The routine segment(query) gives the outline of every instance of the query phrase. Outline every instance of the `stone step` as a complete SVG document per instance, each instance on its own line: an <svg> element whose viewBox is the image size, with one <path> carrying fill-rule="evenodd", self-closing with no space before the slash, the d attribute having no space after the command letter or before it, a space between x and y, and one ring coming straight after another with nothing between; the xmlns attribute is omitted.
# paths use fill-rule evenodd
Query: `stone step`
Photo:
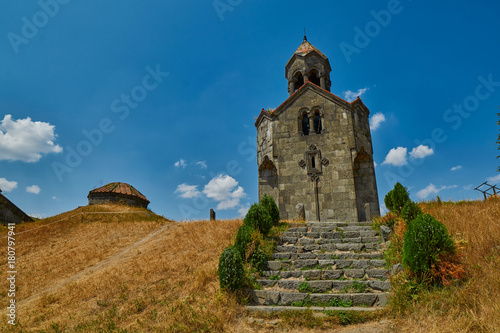
<svg viewBox="0 0 500 333"><path fill-rule="evenodd" d="M362 237L351 235L348 236L355 236L351 238L345 238L335 234L336 233L322 233L320 238L306 238L291 237L287 235L280 237L279 244L298 244L303 246L310 245L320 245L332 243L377 243L382 241L381 236L367 237ZM307 237L307 233L303 236Z"/></svg>
<svg viewBox="0 0 500 333"><path fill-rule="evenodd" d="M297 259L293 260L291 259L268 261L267 264L270 270L274 271L299 269L303 270L308 269L321 269L325 268L332 269L371 269L369 268L378 269L385 267L385 260L370 259L326 259L322 260L313 258L309 259L303 259Z"/></svg>
<svg viewBox="0 0 500 333"><path fill-rule="evenodd" d="M272 260L283 260L288 259L292 260L303 259L316 259L320 260L345 259L366 259L375 260L377 259L382 260L384 255L381 252L363 253L341 252L317 253L311 252L303 253L277 252L272 254Z"/></svg>
<svg viewBox="0 0 500 333"><path fill-rule="evenodd" d="M339 274L339 278L342 276L361 279L366 275L370 278L385 280L389 271L389 270L380 267L384 265L379 266L371 265L369 266L365 263L360 261L340 260L298 260L293 262L271 261L268 262L268 271L275 272L284 271L282 272L296 272L311 271L315 270L320 271L340 271L344 273L328 273L336 275ZM283 277L294 276L289 274L284 273ZM296 275L300 273L293 273Z"/></svg>
<svg viewBox="0 0 500 333"><path fill-rule="evenodd" d="M372 252L376 252L379 250L380 244L379 242L367 243L356 243L350 242L348 243L329 243L320 245L316 244L306 245L276 245L275 252L280 253L286 252L291 253L318 252L350 251L361 252L361 251Z"/></svg>
<svg viewBox="0 0 500 333"><path fill-rule="evenodd" d="M377 291L389 291L391 287L389 281L369 280L364 281L354 280L311 280L307 281L295 279L284 279L278 280L260 279L255 281L264 288L271 288L275 287L296 292L300 290L301 285L309 289L308 291L315 293L337 293L341 292L360 293L371 293ZM332 273L336 273L339 271L327 271Z"/></svg>
<svg viewBox="0 0 500 333"><path fill-rule="evenodd" d="M378 230L373 229L372 225L366 226L358 226L352 225L336 226L334 225L330 226L326 226L318 225L320 226L310 225L312 226L293 227L289 227L285 232L321 232L319 233L326 232L333 232L338 231L336 232L347 231L373 231L378 232Z"/></svg>
<svg viewBox="0 0 500 333"><path fill-rule="evenodd" d="M250 290L250 295L254 305L281 305L288 306L293 305L302 306L309 304L312 306L319 305L327 306L330 304L342 303L346 306L344 309L349 309L348 305L353 306L366 306L370 307L379 306L385 306L387 303L388 293L349 293L329 294L303 293L268 290Z"/></svg>
<svg viewBox="0 0 500 333"><path fill-rule="evenodd" d="M245 306L246 310L252 313L272 313L294 311L307 311L320 312L324 313L326 311L339 312L337 311L344 312L348 311L351 312L370 312L379 311L384 308L379 306L371 307L354 307L356 306L348 307L321 307L315 306L307 307L285 306Z"/></svg>
<svg viewBox="0 0 500 333"><path fill-rule="evenodd" d="M373 222L368 221L360 222L330 222L326 221L326 222L309 221L304 224L309 227L313 226L318 227L325 227L336 226L340 227L349 226L369 226L373 225Z"/></svg>
<svg viewBox="0 0 500 333"><path fill-rule="evenodd" d="M311 228L311 230L303 230L303 228L293 228L281 233L281 237L294 237L299 238L303 237L312 238L346 238L367 237L371 237L380 236L380 233L377 231L372 229L368 230L355 230L339 231L333 230L329 231L324 228Z"/></svg>

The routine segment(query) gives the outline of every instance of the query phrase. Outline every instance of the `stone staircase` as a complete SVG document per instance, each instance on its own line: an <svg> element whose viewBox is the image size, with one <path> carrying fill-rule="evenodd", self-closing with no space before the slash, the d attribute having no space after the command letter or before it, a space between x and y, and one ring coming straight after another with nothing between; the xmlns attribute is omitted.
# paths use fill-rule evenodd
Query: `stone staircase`
<svg viewBox="0 0 500 333"><path fill-rule="evenodd" d="M386 306L389 291L391 287L388 278L389 269L385 269L385 263L380 248L382 240L379 231L373 230L371 222L308 222L304 224L293 224L287 231L283 232L272 256L272 260L268 261L268 268L257 282L263 289L249 291L253 304L246 308L251 311L265 311L302 310L309 309L321 311L328 310L340 310L371 311Z"/></svg>

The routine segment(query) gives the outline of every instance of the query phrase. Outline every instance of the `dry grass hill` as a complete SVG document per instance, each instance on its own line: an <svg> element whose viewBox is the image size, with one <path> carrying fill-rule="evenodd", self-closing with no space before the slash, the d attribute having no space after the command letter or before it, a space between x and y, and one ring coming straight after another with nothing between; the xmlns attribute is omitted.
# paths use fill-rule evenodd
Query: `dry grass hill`
<svg viewBox="0 0 500 333"><path fill-rule="evenodd" d="M128 213L139 209L116 205L89 206L36 222L16 226L16 241L18 277L16 282L17 326L7 325L5 306L1 311L0 331L5 332L41 331L46 332L249 332L261 331L315 332L357 322L359 326L346 326L341 331L378 332L394 330L408 332L499 332L500 326L500 198L494 198L483 202L427 204L425 209L447 225L448 230L465 241L464 258L469 278L464 283L424 293L403 313L389 309L371 317L351 317L341 322L336 319L319 317L309 313L302 314L262 315L246 314L236 295L229 295L220 291L217 275L218 256L232 242L242 220L206 221L186 223L174 223L145 209L135 213ZM8 304L7 281L3 278L0 282L0 304ZM2 267L6 267L7 259L4 255L0 260ZM2 236L6 234L6 228L1 226ZM122 213L98 213L94 212L118 212Z"/></svg>

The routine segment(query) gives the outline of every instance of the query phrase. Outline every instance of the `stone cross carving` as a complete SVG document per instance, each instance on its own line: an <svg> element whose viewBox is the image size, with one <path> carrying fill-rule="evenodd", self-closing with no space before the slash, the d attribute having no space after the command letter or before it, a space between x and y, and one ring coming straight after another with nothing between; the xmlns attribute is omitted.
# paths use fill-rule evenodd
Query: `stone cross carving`
<svg viewBox="0 0 500 333"><path fill-rule="evenodd" d="M321 150L318 150L316 145L313 144L308 147L309 148L304 154L304 158L297 164L303 169L307 169L307 173L310 177L314 185L314 201L316 205L316 218L319 222L320 219L319 198L318 184L319 176L322 172L322 166L327 167L330 163L327 158L321 158Z"/></svg>

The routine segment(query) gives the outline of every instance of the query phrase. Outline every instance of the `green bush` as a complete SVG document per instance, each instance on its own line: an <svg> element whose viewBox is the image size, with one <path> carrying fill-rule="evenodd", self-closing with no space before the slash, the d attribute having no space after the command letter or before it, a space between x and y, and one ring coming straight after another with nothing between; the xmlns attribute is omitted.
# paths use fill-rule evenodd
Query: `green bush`
<svg viewBox="0 0 500 333"><path fill-rule="evenodd" d="M406 202L401 211L401 216L406 222L408 224L414 220L417 216L423 213L420 207L414 202L410 200Z"/></svg>
<svg viewBox="0 0 500 333"><path fill-rule="evenodd" d="M273 226L274 225L278 225L280 220L280 213L278 208L275 202L274 198L266 194L265 194L261 200L260 204L268 211L271 217Z"/></svg>
<svg viewBox="0 0 500 333"><path fill-rule="evenodd" d="M421 214L408 225L408 228L404 235L404 240L402 256L402 263L406 266L415 274L420 277L425 273L431 269L432 265L437 262L440 254L454 251L454 244L444 225L429 214Z"/></svg>
<svg viewBox="0 0 500 333"><path fill-rule="evenodd" d="M399 182L395 184L394 189L388 192L384 198L384 202L387 208L392 212L394 212L399 215L401 214L401 211L406 202L410 201L409 195L407 189L402 185Z"/></svg>
<svg viewBox="0 0 500 333"><path fill-rule="evenodd" d="M390 190L385 196L384 199L384 203L387 209L391 212L393 211L392 209L393 205L392 198L392 194L394 190Z"/></svg>
<svg viewBox="0 0 500 333"><path fill-rule="evenodd" d="M237 234L235 243L235 247L240 253L241 257L244 261L250 256L249 249L250 245L255 241L255 237L256 229L252 225L244 224L239 229ZM259 244L254 244L257 245Z"/></svg>
<svg viewBox="0 0 500 333"><path fill-rule="evenodd" d="M270 215L268 211L260 204L254 203L250 208L244 219L244 224L252 227L259 230L263 235L267 235L272 226L272 220Z"/></svg>
<svg viewBox="0 0 500 333"><path fill-rule="evenodd" d="M220 257L219 262L218 273L220 284L221 289L232 291L236 290L240 288L243 282L244 278L244 271L242 259L240 253L235 247L231 246L224 250Z"/></svg>
<svg viewBox="0 0 500 333"><path fill-rule="evenodd" d="M251 254L250 258L250 262L254 268L255 268L260 272L264 271L267 267L267 263L268 259L266 255L262 249L258 248Z"/></svg>

